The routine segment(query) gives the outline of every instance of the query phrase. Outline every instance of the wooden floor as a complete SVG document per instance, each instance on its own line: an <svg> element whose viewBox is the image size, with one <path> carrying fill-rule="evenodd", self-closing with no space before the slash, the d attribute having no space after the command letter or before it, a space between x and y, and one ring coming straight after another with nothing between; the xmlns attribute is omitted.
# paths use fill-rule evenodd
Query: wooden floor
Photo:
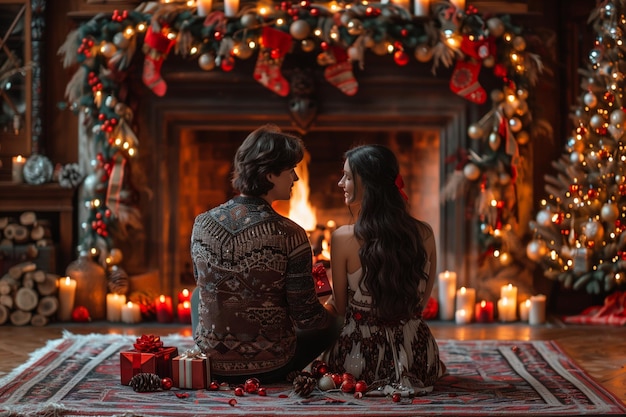
<svg viewBox="0 0 626 417"><path fill-rule="evenodd" d="M540 326L531 326L522 323L504 324L474 324L458 326L450 322L431 321L429 325L437 339L450 339L467 340L486 339L509 340L556 340L564 350L600 384L608 389L626 404L626 328L613 326L580 326L564 325L560 322L551 320L548 324ZM125 325L117 325L104 322L100 323L80 324L72 323L54 324L44 327L28 327L0 326L0 377L28 359L30 353L46 344L48 340L60 338L65 330L75 334L108 333L136 335L151 334L166 336L172 334L191 335L190 328L179 325L161 325L150 323L141 326Z"/></svg>

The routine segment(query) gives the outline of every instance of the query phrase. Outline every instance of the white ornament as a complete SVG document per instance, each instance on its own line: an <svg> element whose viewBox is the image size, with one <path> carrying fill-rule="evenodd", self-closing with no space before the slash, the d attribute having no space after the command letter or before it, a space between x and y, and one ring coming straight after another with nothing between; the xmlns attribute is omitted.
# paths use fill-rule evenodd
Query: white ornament
<svg viewBox="0 0 626 417"><path fill-rule="evenodd" d="M526 253L529 259L533 261L538 261L547 254L548 250L546 243L542 240L533 240L528 243L526 250Z"/></svg>
<svg viewBox="0 0 626 417"><path fill-rule="evenodd" d="M584 234L588 240L598 241L602 239L604 235L604 229L601 223L595 220L590 220L584 224L582 230Z"/></svg>
<svg viewBox="0 0 626 417"><path fill-rule="evenodd" d="M613 223L617 219L619 215L619 211L617 205L614 203L606 203L602 206L601 211L601 219L609 223Z"/></svg>
<svg viewBox="0 0 626 417"><path fill-rule="evenodd" d="M463 171L464 175L468 180L473 181L479 178L481 174L481 173L480 169L476 165L472 163L469 163L464 166Z"/></svg>
<svg viewBox="0 0 626 417"><path fill-rule="evenodd" d="M596 96L591 92L587 92L584 96L583 98L584 104L591 108L597 107L596 106L598 101Z"/></svg>
<svg viewBox="0 0 626 417"><path fill-rule="evenodd" d="M318 381L318 386L320 390L325 391L331 390L336 388L336 385L331 375L327 374L324 374Z"/></svg>
<svg viewBox="0 0 626 417"><path fill-rule="evenodd" d="M483 134L484 134L483 130L480 126L476 124L473 124L469 126L468 131L468 136L472 139L476 140L482 138Z"/></svg>
<svg viewBox="0 0 626 417"><path fill-rule="evenodd" d="M552 222L551 220L552 214L548 209L542 209L537 213L536 218L537 223L542 226L550 226Z"/></svg>

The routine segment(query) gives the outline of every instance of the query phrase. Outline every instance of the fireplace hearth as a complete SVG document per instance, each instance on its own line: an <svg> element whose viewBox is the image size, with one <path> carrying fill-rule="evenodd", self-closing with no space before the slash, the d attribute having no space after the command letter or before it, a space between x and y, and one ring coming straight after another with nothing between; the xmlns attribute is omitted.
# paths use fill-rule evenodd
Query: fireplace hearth
<svg viewBox="0 0 626 417"><path fill-rule="evenodd" d="M439 192L454 168L446 159L467 145L466 127L479 113L479 108L449 91L449 74L434 77L428 68L415 62L401 68L381 57L373 57L367 61L371 71L355 72L360 91L353 97L345 96L319 74L313 76L314 88L308 98L314 107L314 116L306 126L294 116L291 97L283 98L266 89L252 78L252 70L244 65L231 73L205 72L185 64L165 65L162 72L169 88L165 97L156 97L139 82L131 82L136 109L135 119L141 150L133 171L139 189L145 190L140 207L145 227L144 233L136 235L131 242L119 245L125 255L125 266L130 276L151 274L157 277L160 292L175 293L182 288L192 286L189 249L191 228L196 215L222 202L232 195L230 183L231 164L236 148L250 131L265 123L274 123L287 130L301 134L310 154L309 175L310 201L316 212L318 225L333 220L339 225L352 221L337 184L343 163L343 153L352 146L364 143L381 143L390 146L398 155L413 214L431 224L437 236L439 270L457 270L460 285L472 285L471 278L476 267L469 261L475 251L465 217L466 209L462 201L441 202ZM295 65L284 62L284 72L288 76Z"/></svg>

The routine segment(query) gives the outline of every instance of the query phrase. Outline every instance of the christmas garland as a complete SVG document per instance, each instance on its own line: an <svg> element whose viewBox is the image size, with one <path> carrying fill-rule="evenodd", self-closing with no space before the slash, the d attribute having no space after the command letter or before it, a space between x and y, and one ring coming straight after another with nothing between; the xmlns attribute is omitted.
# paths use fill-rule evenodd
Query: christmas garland
<svg viewBox="0 0 626 417"><path fill-rule="evenodd" d="M141 228L141 215L135 207L130 176L130 161L137 155L138 141L132 126L134 113L124 101L126 75L138 54L143 53L143 81L158 97L166 94L167 84L160 74L163 63L171 53L197 62L201 70L231 72L239 61L258 55L253 77L275 94L288 97L291 88L279 70L283 59L298 47L303 53L315 54L327 81L349 97L358 93L358 82L351 71L355 62L363 69L367 50L378 55L392 56L398 66L405 66L413 59L430 65L434 76L439 67L453 68L449 89L474 103L483 104L491 98L492 108L480 121L469 128L468 135L486 144L486 155L468 152L458 161L453 179L443 191L444 198L456 198L467 190L469 184L479 184L483 188L497 185L491 184L494 172L501 185L504 176L514 180L518 144L528 143L529 135L525 127L532 123L527 103L528 94L543 69L538 55L528 50L529 45L520 28L513 26L507 16L484 17L473 6L461 11L448 0L432 1L430 17L415 17L409 11L392 3L334 4L326 6L305 0L295 3L284 1L265 8L259 5L246 5L234 16L228 16L219 9L202 16L186 4L143 3L134 10L97 15L69 34L59 53L64 56L64 67L78 67L66 89L66 95L72 109L84 118L95 154L91 163L93 170L86 178L83 184L88 221L83 224L82 247L108 254L116 239L134 228ZM501 87L489 95L477 80L482 68L488 68ZM488 220L495 226L503 221L501 217Z"/></svg>

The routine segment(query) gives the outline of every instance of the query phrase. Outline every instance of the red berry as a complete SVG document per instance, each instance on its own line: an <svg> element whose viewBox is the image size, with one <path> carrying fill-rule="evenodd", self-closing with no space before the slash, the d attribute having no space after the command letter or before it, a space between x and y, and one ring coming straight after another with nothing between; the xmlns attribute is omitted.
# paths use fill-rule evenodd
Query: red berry
<svg viewBox="0 0 626 417"><path fill-rule="evenodd" d="M237 404L237 400L235 399L231 399L228 401L229 405L234 407Z"/></svg>

